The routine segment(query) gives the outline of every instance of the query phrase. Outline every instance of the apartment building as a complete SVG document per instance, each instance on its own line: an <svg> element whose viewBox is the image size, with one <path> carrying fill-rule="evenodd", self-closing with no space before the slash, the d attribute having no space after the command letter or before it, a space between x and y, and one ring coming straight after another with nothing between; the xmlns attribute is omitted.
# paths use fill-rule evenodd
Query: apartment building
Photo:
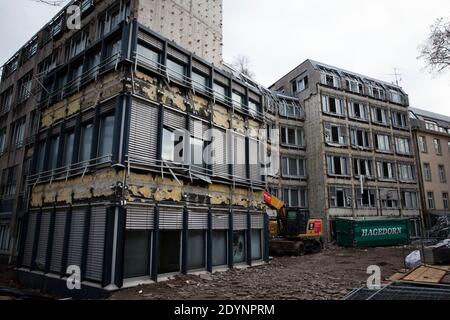
<svg viewBox="0 0 450 320"><path fill-rule="evenodd" d="M309 209L312 215L326 220L330 240L336 236L334 220L338 217L406 217L411 219L412 235L418 234L420 227L420 202L414 146L408 112L408 96L400 87L352 72L310 60L307 60L276 82L270 89L297 96L305 110L306 119L303 125L306 139L306 171L308 175L308 199Z"/></svg>
<svg viewBox="0 0 450 320"><path fill-rule="evenodd" d="M417 166L419 169L419 183L421 191L422 203L426 230L432 227L439 216L450 214L449 202L450 184L448 173L450 173L450 117L415 108L410 108L410 112L413 132L413 138L416 142Z"/></svg>
<svg viewBox="0 0 450 320"><path fill-rule="evenodd" d="M97 293L160 279L174 273L203 272L232 267L254 265L268 260L267 230L268 216L264 213L263 192L267 188L266 167L267 122L264 116L270 107L273 114L290 114L292 105L298 109L298 99L287 96L280 97L243 76L224 66L216 67L212 58L198 56L148 27L139 14L141 1L82 1L82 30L69 30L64 27L64 10L36 35L37 46L34 62L11 69L8 64L3 70L2 98L12 84L19 93L32 70L27 121L34 111L39 119L30 140L30 148L26 149L27 171L23 171L24 208L21 212L21 234L17 262L19 279L30 286L63 292L71 270L79 268L83 290L67 294ZM13 195L18 193L11 186L16 184L8 167L2 189ZM14 121L8 120L1 123L7 127L6 137L22 136ZM16 159L18 152L10 150L6 157Z"/></svg>
<svg viewBox="0 0 450 320"><path fill-rule="evenodd" d="M119 51L119 43L112 47L100 43L106 35L117 33L120 24L131 19L139 20L142 25L156 31L170 40L186 48L206 60L220 66L222 59L222 0L202 1L159 0L151 1L76 0L71 2L62 10L10 59L2 66L2 77L0 85L0 217L0 262L14 261L16 256L21 222L27 206L26 179L30 169L35 139L39 127L41 102L38 106L41 91L53 91L53 83L46 78L49 73L54 71L70 59L78 59L77 64L72 66L67 72L58 70L57 80L59 86L64 86L68 78L75 79L69 89L76 92L82 80L79 76L91 67L91 78L97 78L97 66L104 55ZM67 8L72 5L79 6L83 21L81 30L70 30L67 21L74 13ZM118 55L110 54L111 65L116 62ZM94 51L92 55L82 54L89 48ZM47 103L53 103L56 97L48 97ZM89 21L96 26L88 26ZM102 52L109 49L110 53Z"/></svg>

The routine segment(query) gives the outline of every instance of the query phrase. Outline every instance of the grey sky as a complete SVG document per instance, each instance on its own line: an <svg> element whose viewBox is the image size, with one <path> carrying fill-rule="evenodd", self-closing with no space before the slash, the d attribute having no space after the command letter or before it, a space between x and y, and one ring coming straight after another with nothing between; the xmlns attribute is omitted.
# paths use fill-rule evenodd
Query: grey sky
<svg viewBox="0 0 450 320"><path fill-rule="evenodd" d="M412 0L325 0L321 1L301 0L224 0L224 55L226 61L232 61L238 54L246 54L251 60L257 81L268 86L306 59L309 58L386 81L394 81L393 68L398 68L402 74L401 85L409 95L411 106L450 115L450 72L435 77L424 70L424 63L416 59L418 55L418 47L428 35L430 26L436 18L450 15L450 5L448 0L430 0L426 1ZM57 12L59 8L50 7L27 0L0 0L0 63L2 64Z"/></svg>

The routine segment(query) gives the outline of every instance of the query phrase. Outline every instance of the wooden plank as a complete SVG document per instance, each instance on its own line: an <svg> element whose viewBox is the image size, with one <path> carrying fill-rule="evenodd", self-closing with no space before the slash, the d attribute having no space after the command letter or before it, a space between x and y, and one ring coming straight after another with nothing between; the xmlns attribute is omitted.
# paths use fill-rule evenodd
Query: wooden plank
<svg viewBox="0 0 450 320"><path fill-rule="evenodd" d="M405 277L405 274L403 273L396 273L390 277L389 278L388 280L392 282L395 282L401 280Z"/></svg>
<svg viewBox="0 0 450 320"><path fill-rule="evenodd" d="M412 271L406 276L403 279L406 281L414 281L418 278L424 273L426 272L426 268L424 266L420 266Z"/></svg>
<svg viewBox="0 0 450 320"><path fill-rule="evenodd" d="M432 267L425 266L421 266L410 274L403 278L403 280L408 281L418 282L431 283L439 283L443 279L447 272L448 271Z"/></svg>

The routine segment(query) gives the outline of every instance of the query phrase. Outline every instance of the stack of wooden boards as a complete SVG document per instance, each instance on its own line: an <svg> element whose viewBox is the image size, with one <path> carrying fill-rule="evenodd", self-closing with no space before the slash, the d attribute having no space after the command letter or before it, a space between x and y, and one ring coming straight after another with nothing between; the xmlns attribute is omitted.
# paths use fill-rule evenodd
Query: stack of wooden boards
<svg viewBox="0 0 450 320"><path fill-rule="evenodd" d="M392 275L389 279L390 282L396 282L400 281L405 282L424 283L429 284L450 284L450 266L442 266L428 265L424 264L408 272L403 273L401 272Z"/></svg>

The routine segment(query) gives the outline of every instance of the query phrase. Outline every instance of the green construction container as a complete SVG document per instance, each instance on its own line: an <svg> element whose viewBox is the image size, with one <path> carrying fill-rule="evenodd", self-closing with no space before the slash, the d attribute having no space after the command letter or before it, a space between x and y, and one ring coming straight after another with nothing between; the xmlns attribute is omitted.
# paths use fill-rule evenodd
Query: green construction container
<svg viewBox="0 0 450 320"><path fill-rule="evenodd" d="M387 218L338 218L336 221L337 243L339 246L346 247L368 247L391 246L404 245L410 243L409 219Z"/></svg>

